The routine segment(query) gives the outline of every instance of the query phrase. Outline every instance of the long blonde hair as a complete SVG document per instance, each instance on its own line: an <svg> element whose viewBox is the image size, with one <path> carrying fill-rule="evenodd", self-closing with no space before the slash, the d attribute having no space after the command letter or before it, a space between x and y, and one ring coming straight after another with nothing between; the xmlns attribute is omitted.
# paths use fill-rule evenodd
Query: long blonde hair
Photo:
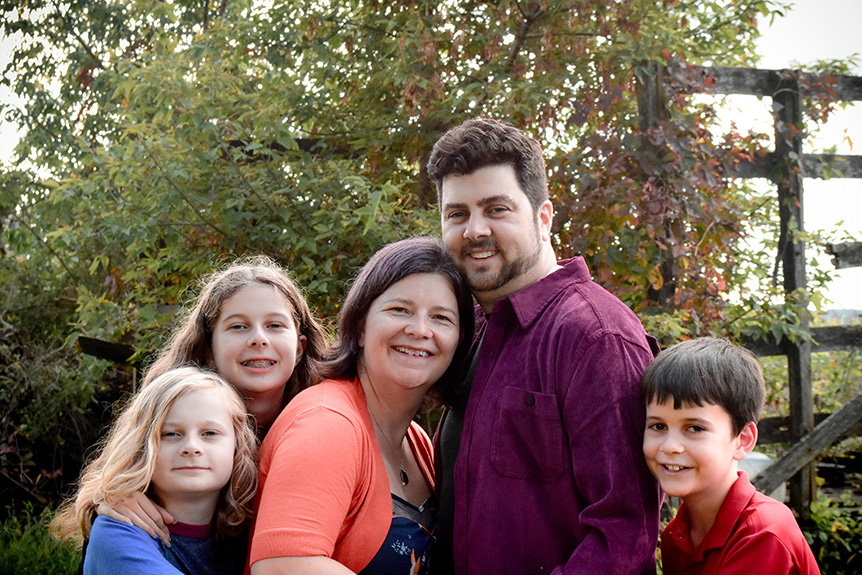
<svg viewBox="0 0 862 575"><path fill-rule="evenodd" d="M214 522L214 532L217 538L241 535L245 523L252 515L251 505L257 486L257 473L256 462L257 439L242 399L236 390L216 373L195 367L182 367L166 371L133 395L100 445L95 458L86 466L80 477L76 494L64 503L52 524L52 533L59 538L87 538L92 526L94 511L99 502L116 502L135 492L147 492L150 487L161 437L161 428L171 406L178 397L193 390L218 390L222 395L233 425L236 440L232 475L218 502Z"/></svg>

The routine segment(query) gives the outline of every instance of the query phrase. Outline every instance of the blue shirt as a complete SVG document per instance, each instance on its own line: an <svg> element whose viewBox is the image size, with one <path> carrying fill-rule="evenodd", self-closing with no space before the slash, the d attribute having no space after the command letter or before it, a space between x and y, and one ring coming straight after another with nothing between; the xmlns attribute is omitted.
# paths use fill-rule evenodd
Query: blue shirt
<svg viewBox="0 0 862 575"><path fill-rule="evenodd" d="M139 528L100 515L94 521L87 546L84 564L84 575L236 575L242 572L244 561L244 546L238 541L233 549L223 546L217 558L215 544L210 527L180 524L170 526L172 547L168 548Z"/></svg>

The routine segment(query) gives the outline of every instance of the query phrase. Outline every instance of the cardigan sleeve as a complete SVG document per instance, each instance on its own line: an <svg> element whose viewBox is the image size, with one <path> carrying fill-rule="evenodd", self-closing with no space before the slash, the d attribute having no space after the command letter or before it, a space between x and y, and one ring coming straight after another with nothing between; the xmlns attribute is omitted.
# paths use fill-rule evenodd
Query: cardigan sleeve
<svg viewBox="0 0 862 575"><path fill-rule="evenodd" d="M362 476L362 449L361 433L352 422L337 412L321 407L298 414L283 430L273 444L265 484L260 496L260 503L250 550L250 562L272 557L301 556L332 556L357 494L357 486Z"/></svg>

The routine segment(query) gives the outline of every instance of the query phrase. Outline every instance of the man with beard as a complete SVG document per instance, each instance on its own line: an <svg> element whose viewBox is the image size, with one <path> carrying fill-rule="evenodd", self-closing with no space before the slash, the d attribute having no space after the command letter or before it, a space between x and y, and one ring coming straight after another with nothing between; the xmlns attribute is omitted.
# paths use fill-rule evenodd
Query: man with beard
<svg viewBox="0 0 862 575"><path fill-rule="evenodd" d="M467 279L479 307L475 353L461 402L445 413L436 436L441 510L436 531L439 551L430 565L435 572L463 575L616 574L654 573L660 492L643 459L644 408L638 394L640 376L658 349L637 318L623 303L591 280L583 257L557 262L550 239L554 211L548 197L546 169L539 144L514 127L490 119L476 119L450 130L434 145L427 169L438 190L444 243Z"/></svg>

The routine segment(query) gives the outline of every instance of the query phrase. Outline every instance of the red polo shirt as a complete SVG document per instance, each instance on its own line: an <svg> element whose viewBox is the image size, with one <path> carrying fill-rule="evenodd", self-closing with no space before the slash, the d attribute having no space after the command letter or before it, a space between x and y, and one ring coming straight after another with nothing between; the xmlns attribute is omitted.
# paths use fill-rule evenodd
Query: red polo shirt
<svg viewBox="0 0 862 575"><path fill-rule="evenodd" d="M723 502L713 525L699 546L693 547L690 538L691 522L687 507L683 501L676 516L665 529L661 538L663 573L667 575L749 575L754 572L760 575L821 575L815 559L790 509L782 503L756 491L744 471L739 471L739 476Z"/></svg>

